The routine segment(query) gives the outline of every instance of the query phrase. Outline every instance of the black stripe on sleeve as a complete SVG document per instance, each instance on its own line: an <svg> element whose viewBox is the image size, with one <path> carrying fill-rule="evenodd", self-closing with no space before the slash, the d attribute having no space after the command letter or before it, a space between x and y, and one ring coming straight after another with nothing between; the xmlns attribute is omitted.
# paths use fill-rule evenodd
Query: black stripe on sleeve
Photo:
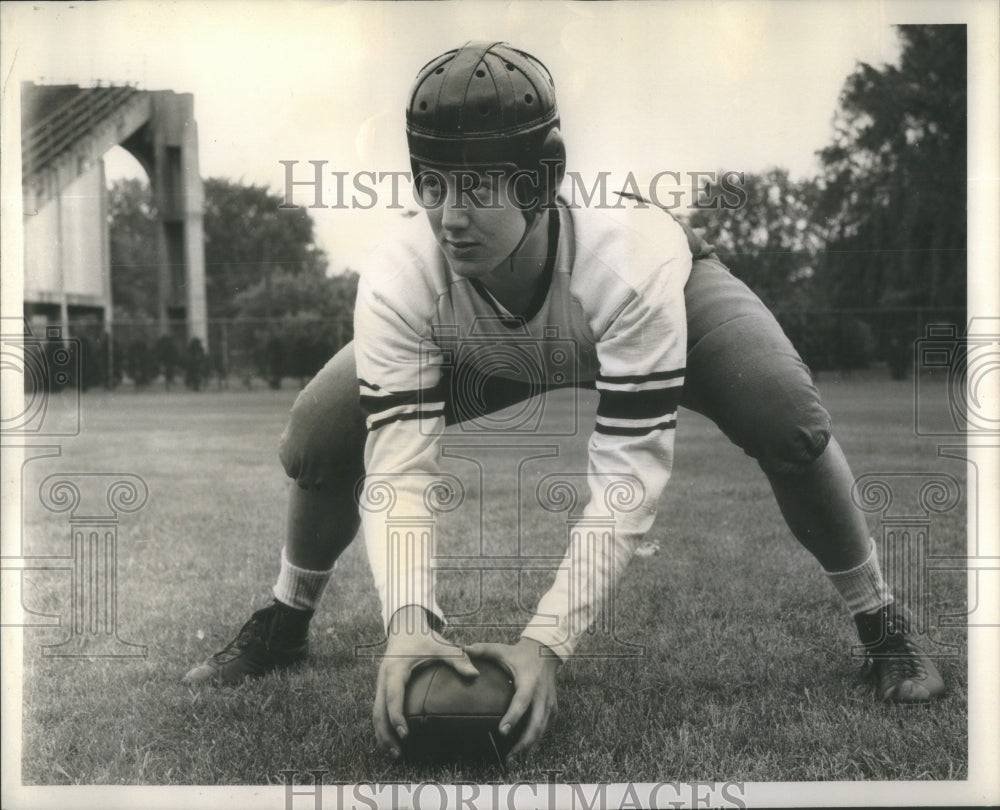
<svg viewBox="0 0 1000 810"><path fill-rule="evenodd" d="M396 407L404 405L418 404L422 399L419 390L381 396L360 395L360 402L366 415L372 415Z"/></svg>
<svg viewBox="0 0 1000 810"><path fill-rule="evenodd" d="M648 382L669 380L681 378L685 375L686 368L681 368L676 370L657 372L645 375L636 375L610 376L599 373L596 376L597 382L602 382L614 384L632 384Z"/></svg>
<svg viewBox="0 0 1000 810"><path fill-rule="evenodd" d="M676 418L672 418L647 427L620 427L603 425L598 422L595 427L595 432L607 435L624 436L640 436L648 434L654 431L670 429L674 429L676 425Z"/></svg>
<svg viewBox="0 0 1000 810"><path fill-rule="evenodd" d="M369 430L372 431L394 422L426 418L430 419L444 416L444 408L425 411L411 411L403 412L381 419L372 422Z"/></svg>
<svg viewBox="0 0 1000 810"><path fill-rule="evenodd" d="M681 385L637 391L623 391L601 390L597 416L618 419L650 419L667 415L675 412L679 404L682 390Z"/></svg>
<svg viewBox="0 0 1000 810"><path fill-rule="evenodd" d="M445 397L445 386L443 381L429 388L402 391L375 396L363 393L359 396L362 408L366 415L371 416L398 406L425 403L434 403L441 402ZM376 386L359 379L359 385L375 390L385 390Z"/></svg>

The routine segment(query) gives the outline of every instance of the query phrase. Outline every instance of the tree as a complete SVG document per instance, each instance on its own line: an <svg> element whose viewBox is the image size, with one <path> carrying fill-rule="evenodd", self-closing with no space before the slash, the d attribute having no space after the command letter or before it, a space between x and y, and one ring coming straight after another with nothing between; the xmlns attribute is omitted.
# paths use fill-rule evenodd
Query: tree
<svg viewBox="0 0 1000 810"><path fill-rule="evenodd" d="M261 186L242 184L210 177L204 182L205 200L204 219L207 303L209 318L231 317L237 313L233 301L236 295L274 274L326 273L327 261L324 252L315 244L313 223L306 209L280 209L283 198ZM109 210L113 297L117 308L135 318L156 316L159 223L148 183L137 179L115 181L109 192Z"/></svg>
<svg viewBox="0 0 1000 810"><path fill-rule="evenodd" d="M819 265L820 280L830 301L841 307L876 307L882 310L882 343L908 350L923 327L904 310L923 307L926 321L936 311L952 318L966 306L966 200L967 152L966 31L962 25L906 25L898 28L903 47L899 66L873 67L862 62L846 81L835 120L833 143L819 153L825 170L818 213L828 224L828 249Z"/></svg>
<svg viewBox="0 0 1000 810"><path fill-rule="evenodd" d="M745 194L745 202L737 209L696 209L688 220L693 227L703 229L706 238L734 274L750 286L772 310L795 309L807 305L817 257L824 244L823 229L812 219L817 190L814 180L792 181L786 169L774 168L762 174L744 173L740 184ZM711 185L700 199L720 199L722 189Z"/></svg>
<svg viewBox="0 0 1000 810"><path fill-rule="evenodd" d="M109 244L113 303L127 319L155 317L158 294L157 267L160 261L157 251L158 225L149 184L139 179L130 178L113 182L108 194Z"/></svg>
<svg viewBox="0 0 1000 810"><path fill-rule="evenodd" d="M278 272L237 295L234 300L236 341L246 354L257 358L258 372L268 379L272 387L279 387L283 376L294 376L303 381L315 374L330 357L353 337L351 323L358 278L351 270L339 276L327 277L313 270L296 273Z"/></svg>
<svg viewBox="0 0 1000 810"><path fill-rule="evenodd" d="M297 275L301 273L323 276L327 268L325 253L315 245L312 219L304 208L282 209L283 198L261 186L240 184L217 178L205 180L205 207L204 222L207 298L209 317L232 317L237 310L234 300L238 294L253 287L257 282L281 275Z"/></svg>

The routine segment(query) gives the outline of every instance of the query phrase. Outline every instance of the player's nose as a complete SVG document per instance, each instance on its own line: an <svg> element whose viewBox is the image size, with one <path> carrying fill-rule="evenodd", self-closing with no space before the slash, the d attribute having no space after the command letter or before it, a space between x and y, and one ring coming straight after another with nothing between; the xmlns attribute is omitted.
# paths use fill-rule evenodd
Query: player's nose
<svg viewBox="0 0 1000 810"><path fill-rule="evenodd" d="M470 204L467 195L456 194L454 189L449 188L449 191L442 207L442 224L447 230L460 231L468 227L469 223L469 210Z"/></svg>

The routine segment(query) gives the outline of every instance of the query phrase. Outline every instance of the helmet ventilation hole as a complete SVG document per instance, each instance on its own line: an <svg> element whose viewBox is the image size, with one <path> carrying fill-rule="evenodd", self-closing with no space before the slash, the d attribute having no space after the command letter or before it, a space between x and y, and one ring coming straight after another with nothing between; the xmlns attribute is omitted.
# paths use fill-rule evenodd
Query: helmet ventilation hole
<svg viewBox="0 0 1000 810"><path fill-rule="evenodd" d="M485 77L485 73L483 70L479 69L480 70L477 70L475 75L479 78L481 78Z"/></svg>
<svg viewBox="0 0 1000 810"><path fill-rule="evenodd" d="M421 101L418 107L422 110L426 110L428 105L426 101Z"/></svg>
<svg viewBox="0 0 1000 810"><path fill-rule="evenodd" d="M481 115L485 116L489 114L489 109L490 109L488 104L482 103L479 108L479 111Z"/></svg>
<svg viewBox="0 0 1000 810"><path fill-rule="evenodd" d="M440 67L435 70L435 74L441 75L444 71L444 68L442 67Z"/></svg>
<svg viewBox="0 0 1000 810"><path fill-rule="evenodd" d="M525 102L529 104L533 102L533 96L530 94L526 94L524 97Z"/></svg>

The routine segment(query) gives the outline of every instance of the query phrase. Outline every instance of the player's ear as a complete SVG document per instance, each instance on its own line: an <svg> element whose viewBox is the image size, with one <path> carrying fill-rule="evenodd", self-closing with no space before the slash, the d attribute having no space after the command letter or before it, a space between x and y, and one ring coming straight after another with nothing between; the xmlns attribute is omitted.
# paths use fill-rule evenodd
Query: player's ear
<svg viewBox="0 0 1000 810"><path fill-rule="evenodd" d="M548 189L549 196L554 197L556 191L563 181L565 174L566 155L564 142L558 127L553 127L547 134L541 150L541 163Z"/></svg>

